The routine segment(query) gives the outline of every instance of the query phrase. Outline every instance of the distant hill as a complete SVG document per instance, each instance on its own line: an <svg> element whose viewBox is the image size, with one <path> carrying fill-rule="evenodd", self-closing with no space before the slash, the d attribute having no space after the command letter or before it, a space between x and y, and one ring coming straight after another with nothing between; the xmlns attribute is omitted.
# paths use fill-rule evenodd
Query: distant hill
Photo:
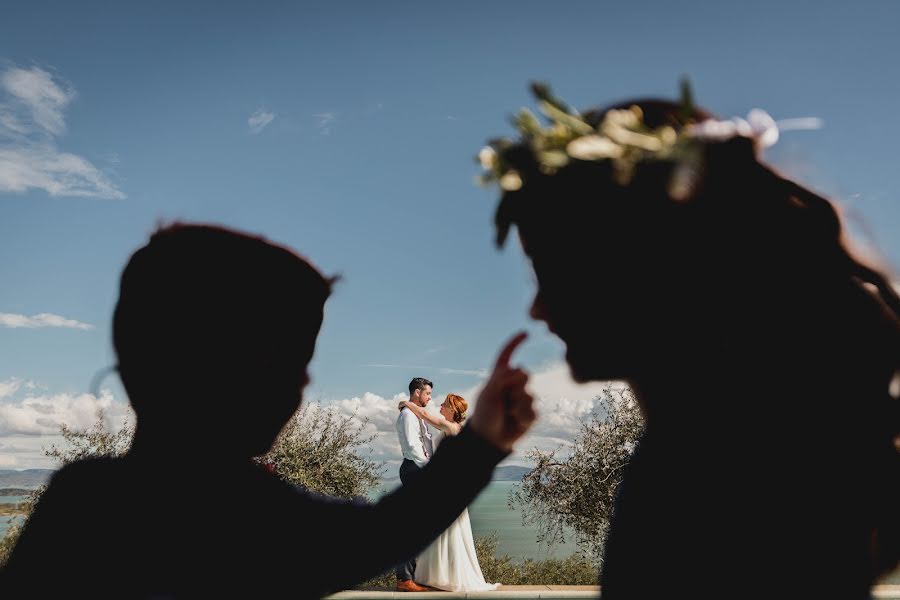
<svg viewBox="0 0 900 600"><path fill-rule="evenodd" d="M532 469L531 467L512 465L507 466L501 466L496 469L492 477L492 481L521 481L523 477L529 473Z"/></svg>
<svg viewBox="0 0 900 600"><path fill-rule="evenodd" d="M26 469L24 470L0 470L0 488L22 488L31 490L37 488L46 483L54 472L54 469Z"/></svg>
<svg viewBox="0 0 900 600"><path fill-rule="evenodd" d="M28 488L0 488L0 497L5 496L25 496L29 494L35 490Z"/></svg>

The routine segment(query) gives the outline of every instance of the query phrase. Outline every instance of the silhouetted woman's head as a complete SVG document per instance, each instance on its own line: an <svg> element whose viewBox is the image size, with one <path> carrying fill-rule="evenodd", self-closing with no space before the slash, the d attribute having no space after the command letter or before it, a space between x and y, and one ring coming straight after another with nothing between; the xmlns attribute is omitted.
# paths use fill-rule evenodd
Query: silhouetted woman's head
<svg viewBox="0 0 900 600"><path fill-rule="evenodd" d="M625 379L642 391L642 405L649 423L695 437L698 429L727 445L736 439L763 437L778 445L787 471L814 452L816 466L856 464L843 507L849 528L878 548L870 574L894 565L900 556L900 455L900 414L896 392L889 389L900 371L900 302L885 276L852 255L834 204L776 173L758 158L764 135L745 122L717 121L689 104L639 99L579 116L539 87L536 92L552 125L544 128L528 115L519 115L520 140L493 140L478 158L504 191L495 217L500 246L514 225L537 278L537 290L531 312L566 344L566 359L576 380ZM753 405L765 394L777 398L777 418Z"/></svg>
<svg viewBox="0 0 900 600"><path fill-rule="evenodd" d="M161 228L151 236L149 243L135 252L124 269L113 324L113 336L119 371L138 419L138 429L182 433L216 430L218 443L231 440L251 455L265 452L285 422L298 407L331 284L315 267L292 251L259 237L208 225L176 224Z"/></svg>
<svg viewBox="0 0 900 600"><path fill-rule="evenodd" d="M843 303L855 295L861 311L878 312L887 304L898 305L885 278L855 260L846 247L837 212L830 202L773 172L758 159L759 139L741 134L694 142L683 133L712 118L709 113L688 105L658 100L635 100L583 114L589 130L582 138L597 138L596 132L645 136L634 143L662 145L663 150L636 150L624 143L612 159L579 158L558 149L566 139L577 138L562 117L544 134L493 143L502 174L514 173L514 183L505 190L496 214L499 246L513 225L532 263L538 287L531 314L544 322L567 344L567 358L576 379L636 379L645 373L680 372L693 366L703 369L751 349L734 347L791 327L821 327L824 297ZM622 128L623 119L634 122Z"/></svg>

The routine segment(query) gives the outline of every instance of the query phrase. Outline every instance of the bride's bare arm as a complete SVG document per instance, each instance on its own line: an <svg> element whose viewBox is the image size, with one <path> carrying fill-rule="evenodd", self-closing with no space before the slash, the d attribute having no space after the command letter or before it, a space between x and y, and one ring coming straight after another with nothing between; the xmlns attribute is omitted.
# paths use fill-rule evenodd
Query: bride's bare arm
<svg viewBox="0 0 900 600"><path fill-rule="evenodd" d="M425 410L424 408L408 401L400 401L399 408L408 408L418 417L444 432L455 435L460 431L461 427L459 424L446 420L441 414L434 415Z"/></svg>

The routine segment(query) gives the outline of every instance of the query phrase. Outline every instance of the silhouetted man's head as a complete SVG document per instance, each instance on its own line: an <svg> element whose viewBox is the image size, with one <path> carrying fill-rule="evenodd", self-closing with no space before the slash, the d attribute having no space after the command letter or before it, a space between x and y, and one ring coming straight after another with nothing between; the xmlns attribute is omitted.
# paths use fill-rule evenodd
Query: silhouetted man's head
<svg viewBox="0 0 900 600"><path fill-rule="evenodd" d="M155 435L192 436L214 435L218 445L225 441L232 447L218 449L250 456L266 452L283 425L299 406L302 389L308 380L306 367L312 357L332 281L322 276L314 266L290 250L260 238L214 226L177 224L159 229L146 245L133 254L122 274L119 299L114 313L113 336L120 374L138 418L138 430Z"/></svg>

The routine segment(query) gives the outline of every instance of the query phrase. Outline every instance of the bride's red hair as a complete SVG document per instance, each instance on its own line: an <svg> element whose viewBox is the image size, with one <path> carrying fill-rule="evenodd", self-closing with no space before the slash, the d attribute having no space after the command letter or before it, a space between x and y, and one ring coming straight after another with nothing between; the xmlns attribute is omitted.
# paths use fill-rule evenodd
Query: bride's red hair
<svg viewBox="0 0 900 600"><path fill-rule="evenodd" d="M447 394L446 401L453 411L453 421L460 424L466 417L466 413L468 406L467 401L460 396L453 394Z"/></svg>

